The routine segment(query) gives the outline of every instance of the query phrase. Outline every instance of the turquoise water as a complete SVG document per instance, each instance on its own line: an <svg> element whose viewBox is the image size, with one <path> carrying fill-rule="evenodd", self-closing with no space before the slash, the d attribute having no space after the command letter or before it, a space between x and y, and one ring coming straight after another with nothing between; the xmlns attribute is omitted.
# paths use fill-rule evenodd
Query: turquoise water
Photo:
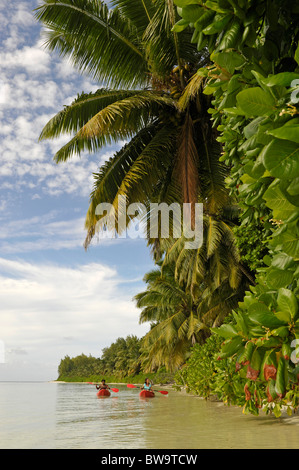
<svg viewBox="0 0 299 470"><path fill-rule="evenodd" d="M243 415L241 409L234 407L228 407L216 402L206 402L200 398L174 392L170 390L168 396L157 393L153 399L139 399L138 389L129 389L125 386L115 385L119 389L119 393L112 393L110 398L97 398L95 387L87 384L41 383L11 383L1 382L0 387L0 449L7 449L235 449L299 449L299 416L275 418L261 413L260 417Z"/></svg>

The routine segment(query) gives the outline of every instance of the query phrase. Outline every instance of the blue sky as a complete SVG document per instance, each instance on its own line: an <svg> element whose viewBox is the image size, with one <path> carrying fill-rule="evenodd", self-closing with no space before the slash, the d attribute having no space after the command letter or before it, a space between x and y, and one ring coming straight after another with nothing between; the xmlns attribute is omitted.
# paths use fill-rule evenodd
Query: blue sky
<svg viewBox="0 0 299 470"><path fill-rule="evenodd" d="M139 312L131 298L144 288L143 275L154 266L145 240L137 239L95 241L86 253L83 246L85 236L84 220L93 183L92 173L120 147L121 143L104 149L96 155L84 155L58 165L53 162L53 154L68 140L68 136L52 141L38 142L39 134L48 120L76 97L77 93L94 91L101 86L75 71L69 63L44 48L41 27L34 18L33 10L38 4L38 0L1 0L0 7L0 125L0 147L1 155L0 178L0 343L4 344L5 362L0 358L0 380L56 380L58 363L66 355L75 356L82 353L99 357L103 348L108 346L119 337L135 334L140 337L148 331L148 325L138 325Z"/></svg>

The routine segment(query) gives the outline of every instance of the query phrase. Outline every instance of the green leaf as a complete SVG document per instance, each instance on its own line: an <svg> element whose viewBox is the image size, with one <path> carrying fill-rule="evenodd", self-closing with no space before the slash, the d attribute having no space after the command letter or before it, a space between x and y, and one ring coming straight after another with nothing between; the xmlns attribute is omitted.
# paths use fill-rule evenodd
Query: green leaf
<svg viewBox="0 0 299 470"><path fill-rule="evenodd" d="M180 19L172 28L171 31L173 32L177 32L177 33L181 32L188 27L189 23L190 22L184 19Z"/></svg>
<svg viewBox="0 0 299 470"><path fill-rule="evenodd" d="M286 388L287 378L287 367L285 359L281 357L278 362L277 375L275 385L275 390L278 396L281 398L284 396Z"/></svg>
<svg viewBox="0 0 299 470"><path fill-rule="evenodd" d="M240 336L236 336L226 341L221 350L220 356L223 358L225 357L229 357L234 354L239 350L243 343L243 341L241 337Z"/></svg>
<svg viewBox="0 0 299 470"><path fill-rule="evenodd" d="M242 174L241 181L245 184L249 184L256 183L256 179L252 178L250 175L246 174L244 174L243 176Z"/></svg>
<svg viewBox="0 0 299 470"><path fill-rule="evenodd" d="M181 17L189 23L195 23L202 15L205 11L200 5L196 5L192 4L193 5L186 5L186 6L182 8Z"/></svg>
<svg viewBox="0 0 299 470"><path fill-rule="evenodd" d="M211 331L220 336L227 339L236 336L238 336L238 332L236 330L232 325L228 324L224 324L217 328L211 328Z"/></svg>
<svg viewBox="0 0 299 470"><path fill-rule="evenodd" d="M242 91L237 95L237 105L246 115L251 117L268 115L272 114L275 110L275 100L270 94L263 90L259 87L252 87L254 88L249 88Z"/></svg>
<svg viewBox="0 0 299 470"><path fill-rule="evenodd" d="M298 46L295 52L295 59L298 65L299 65L299 43Z"/></svg>
<svg viewBox="0 0 299 470"><path fill-rule="evenodd" d="M289 323L291 320L289 313L285 311L277 311L279 312L275 312L275 316L280 320L285 323Z"/></svg>
<svg viewBox="0 0 299 470"><path fill-rule="evenodd" d="M221 51L226 49L233 48L236 44L239 35L241 24L240 26L240 22L238 19L234 19L230 27L225 32L217 49Z"/></svg>
<svg viewBox="0 0 299 470"><path fill-rule="evenodd" d="M261 366L262 360L262 358L259 350L256 348L253 353L251 358L250 363L251 366L254 370L259 371Z"/></svg>
<svg viewBox="0 0 299 470"><path fill-rule="evenodd" d="M279 139L289 140L290 141L294 142L299 143L299 120L297 119L292 119L285 124L281 127L272 130L268 130L267 133Z"/></svg>
<svg viewBox="0 0 299 470"><path fill-rule="evenodd" d="M289 256L284 253L280 253L274 256L271 264L272 266L282 270L286 269L292 264L294 264L293 259Z"/></svg>
<svg viewBox="0 0 299 470"><path fill-rule="evenodd" d="M274 139L266 148L263 154L263 160L265 168L269 171L272 176L283 179L293 179L299 176L299 146L295 143L290 141Z"/></svg>
<svg viewBox="0 0 299 470"><path fill-rule="evenodd" d="M286 338L289 334L289 326L282 326L278 328L271 331L271 335L276 336L278 336L282 338ZM280 317L277 313L276 311L276 315L277 315L279 319ZM281 313L279 312L278 312L279 314Z"/></svg>
<svg viewBox="0 0 299 470"><path fill-rule="evenodd" d="M207 0L205 3L205 6L214 10L219 13L226 13L230 11L228 8L221 7L220 4L222 2L216 1Z"/></svg>
<svg viewBox="0 0 299 470"><path fill-rule="evenodd" d="M253 120L246 126L245 126L243 131L246 138L247 139L248 139L253 136L258 132L260 124L265 120L265 117L261 116L259 116Z"/></svg>
<svg viewBox="0 0 299 470"><path fill-rule="evenodd" d="M238 329L238 333L244 334L246 337L248 334L248 330L246 322L244 317L242 313L239 312L237 313L233 311L233 315L236 323L236 328Z"/></svg>
<svg viewBox="0 0 299 470"><path fill-rule="evenodd" d="M263 326L269 328L278 328L286 323L280 320L269 310L265 304L259 302L255 302L249 306L248 310L248 314L249 318L252 322Z"/></svg>
<svg viewBox="0 0 299 470"><path fill-rule="evenodd" d="M291 290L283 288L279 289L277 301L279 308L290 316L290 318L295 319L296 315L298 311L298 303L297 299L295 295Z"/></svg>
<svg viewBox="0 0 299 470"><path fill-rule="evenodd" d="M285 287L287 286L292 282L293 278L293 272L291 271L274 268L269 268L271 269L267 272L266 281L268 286L272 289L277 289L281 287Z"/></svg>
<svg viewBox="0 0 299 470"><path fill-rule="evenodd" d="M268 93L267 84L267 78L266 78L258 72L256 70L252 69L251 72L254 77L255 77L258 84L262 89Z"/></svg>
<svg viewBox="0 0 299 470"><path fill-rule="evenodd" d="M271 396L272 400L275 400L277 398L277 394L275 390L275 380L273 379L271 379L269 383L267 388L270 396ZM276 418L277 417L279 417L281 413L277 412L275 408L274 409Z"/></svg>
<svg viewBox="0 0 299 470"><path fill-rule="evenodd" d="M202 31L207 25L211 23L215 15L215 12L211 10L208 10L204 12L204 13L194 24L195 29L196 29L202 32Z"/></svg>
<svg viewBox="0 0 299 470"><path fill-rule="evenodd" d="M281 416L282 412L282 410L280 404L276 403L273 409L273 413L276 418L279 418Z"/></svg>
<svg viewBox="0 0 299 470"><path fill-rule="evenodd" d="M272 243L276 246L281 246L285 253L294 258L294 260L299 260L299 231L295 223L287 225L287 230L280 232L274 236Z"/></svg>
<svg viewBox="0 0 299 470"><path fill-rule="evenodd" d="M280 220L287 220L296 210L296 206L290 203L282 191L279 185L280 183L278 179L273 181L273 182L268 188L263 195L263 198L266 202L267 206L271 208L273 213L273 218Z"/></svg>
<svg viewBox="0 0 299 470"><path fill-rule="evenodd" d="M233 74L236 68L240 67L245 63L245 59L239 54L236 52L232 51L230 52L219 52L217 53L215 52L211 54L211 60L217 64L221 67L225 69L231 74Z"/></svg>
<svg viewBox="0 0 299 470"><path fill-rule="evenodd" d="M188 5L201 4L201 0L174 0L174 4L178 6L179 7L184 7Z"/></svg>
<svg viewBox="0 0 299 470"><path fill-rule="evenodd" d="M298 177L294 179L289 186L288 185L287 191L290 195L295 196L299 195L299 177Z"/></svg>
<svg viewBox="0 0 299 470"><path fill-rule="evenodd" d="M265 78L265 83L269 86L290 86L292 81L295 79L299 79L299 74L292 72L284 72L271 76L269 76L266 80Z"/></svg>
<svg viewBox="0 0 299 470"><path fill-rule="evenodd" d="M242 352L238 358L238 362L242 363L243 362L247 362L245 361L250 360L254 350L254 344L252 341L248 341L245 346Z"/></svg>
<svg viewBox="0 0 299 470"><path fill-rule="evenodd" d="M233 15L229 14L225 16L221 15L216 15L213 22L204 29L203 32L206 35L211 35L216 33L220 33L225 27L228 23L232 17L232 16Z"/></svg>
<svg viewBox="0 0 299 470"><path fill-rule="evenodd" d="M230 114L235 116L239 115L240 116L244 116L246 115L244 111L237 107L233 107L231 108L225 108L225 110L224 110L226 114Z"/></svg>

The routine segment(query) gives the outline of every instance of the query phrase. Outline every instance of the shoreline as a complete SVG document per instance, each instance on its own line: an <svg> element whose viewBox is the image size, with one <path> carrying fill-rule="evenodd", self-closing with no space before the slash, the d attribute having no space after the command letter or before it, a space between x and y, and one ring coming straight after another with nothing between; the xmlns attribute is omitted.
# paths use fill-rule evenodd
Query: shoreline
<svg viewBox="0 0 299 470"><path fill-rule="evenodd" d="M61 383L72 384L70 383L77 384L89 384L89 382L79 381L78 382L74 381L65 381L53 380L49 380L51 381L47 381L47 383ZM161 385L155 384L157 385L152 385L154 386L162 388L170 388L173 386L170 384L165 384ZM109 384L114 385L126 385L129 383L125 382L109 382ZM141 386L143 384L141 383L133 383L137 386ZM94 382L90 383L95 385L96 384L101 382Z"/></svg>

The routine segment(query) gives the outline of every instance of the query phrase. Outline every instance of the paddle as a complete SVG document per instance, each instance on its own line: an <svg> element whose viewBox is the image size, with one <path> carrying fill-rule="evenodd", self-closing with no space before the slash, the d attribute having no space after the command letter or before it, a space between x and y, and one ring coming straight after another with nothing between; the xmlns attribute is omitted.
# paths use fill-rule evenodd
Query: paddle
<svg viewBox="0 0 299 470"><path fill-rule="evenodd" d="M168 395L168 392L163 390L162 391L156 390L153 391L158 392L164 395ZM127 387L130 388L139 388L139 389L142 387L138 387L132 384L127 384Z"/></svg>
<svg viewBox="0 0 299 470"><path fill-rule="evenodd" d="M119 392L119 389L115 388L108 388L114 392ZM94 385L99 385L91 382L90 382L86 382L89 384Z"/></svg>

